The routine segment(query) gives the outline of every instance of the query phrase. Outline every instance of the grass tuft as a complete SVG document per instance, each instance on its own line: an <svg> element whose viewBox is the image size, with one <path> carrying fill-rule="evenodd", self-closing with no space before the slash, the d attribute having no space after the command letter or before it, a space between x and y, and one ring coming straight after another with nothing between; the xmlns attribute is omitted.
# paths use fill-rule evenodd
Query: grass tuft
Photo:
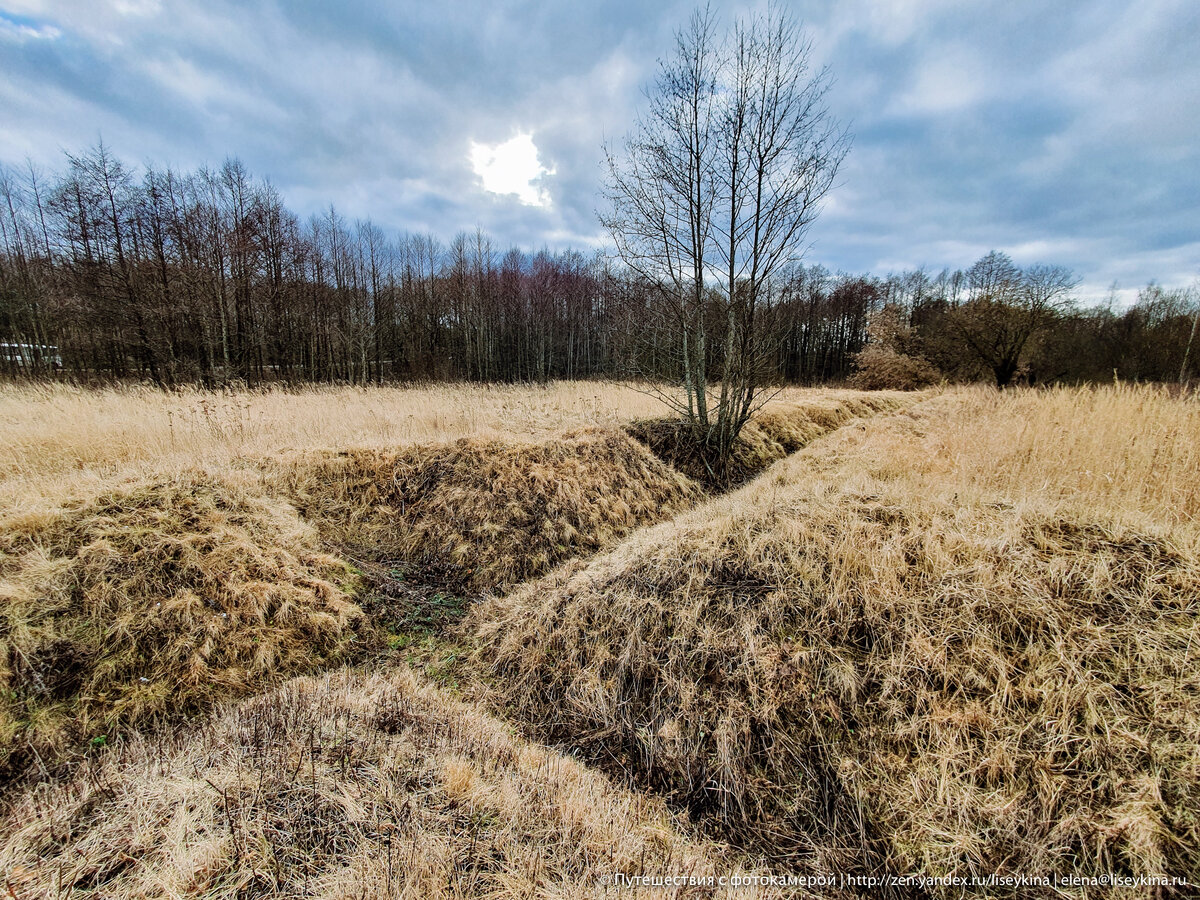
<svg viewBox="0 0 1200 900"><path fill-rule="evenodd" d="M318 550L315 532L285 504L250 493L232 483L202 474L111 491L91 502L11 528L0 536L0 762L10 771L78 749L130 726L175 720L210 707L216 700L244 695L289 674L312 670L344 658L355 637L354 626L361 614L348 594L355 578L344 564Z"/></svg>
<svg viewBox="0 0 1200 900"><path fill-rule="evenodd" d="M307 519L317 524L330 542L395 559L424 570L420 576L428 582L433 572L445 588L476 591L513 585L545 573L562 560L596 551L640 526L662 519L700 500L702 490L619 431L588 430L538 443L464 439L446 446L404 448L392 451L361 450L304 454L284 468L283 488Z"/></svg>

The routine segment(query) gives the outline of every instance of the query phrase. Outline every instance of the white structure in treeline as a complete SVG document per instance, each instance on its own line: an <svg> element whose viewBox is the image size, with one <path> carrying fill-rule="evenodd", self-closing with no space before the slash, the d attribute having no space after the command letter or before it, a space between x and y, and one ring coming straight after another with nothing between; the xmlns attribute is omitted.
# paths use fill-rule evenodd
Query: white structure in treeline
<svg viewBox="0 0 1200 900"><path fill-rule="evenodd" d="M53 345L39 345L24 343L0 343L0 363L9 363L21 368L33 368L39 364L57 369L62 367L62 362L58 347Z"/></svg>

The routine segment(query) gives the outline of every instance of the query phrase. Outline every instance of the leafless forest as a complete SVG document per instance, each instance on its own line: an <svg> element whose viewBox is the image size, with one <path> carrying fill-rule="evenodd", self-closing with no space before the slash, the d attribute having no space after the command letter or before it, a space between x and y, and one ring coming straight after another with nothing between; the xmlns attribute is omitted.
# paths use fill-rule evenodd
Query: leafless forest
<svg viewBox="0 0 1200 900"><path fill-rule="evenodd" d="M0 343L15 344L0 355L0 366L9 374L150 380L158 384L288 381L368 383L410 379L529 381L609 375L674 376L679 364L674 323L660 316L654 291L630 270L596 252L501 249L484 233L461 233L446 243L434 235L390 234L368 221L347 222L333 210L302 222L268 181L252 177L236 159L195 173L132 167L100 145L68 157L62 171L5 170L0 183ZM965 271L919 271L884 275L832 273L818 265L790 264L776 273L763 297L762 323L772 342L762 363L769 381L805 384L843 382L857 373L873 315L892 324L880 346L906 358L865 367L867 382L902 387L912 382L1022 379L1034 383L1122 378L1160 381L1195 376L1195 356L1181 372L1199 301L1192 293L1147 286L1133 307L1085 306L1067 290L1071 275L1048 266L1026 273L997 253Z"/></svg>

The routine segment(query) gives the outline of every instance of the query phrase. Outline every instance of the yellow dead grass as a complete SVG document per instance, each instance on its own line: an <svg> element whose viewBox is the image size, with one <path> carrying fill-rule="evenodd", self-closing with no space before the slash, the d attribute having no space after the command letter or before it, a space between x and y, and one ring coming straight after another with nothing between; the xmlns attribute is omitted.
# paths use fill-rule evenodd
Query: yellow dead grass
<svg viewBox="0 0 1200 900"><path fill-rule="evenodd" d="M532 443L509 440L462 439L449 445L300 454L279 466L271 477L275 491L291 499L306 519L319 525L329 541L363 552L434 569L450 588L504 589L544 574L561 561L593 553L639 527L664 519L695 504L705 494L696 481L679 471L679 444L656 439L664 435L678 438L677 426L653 419L626 427L640 442L619 429L589 429ZM829 396L803 402L775 401L747 426L735 457L739 473L746 476L852 419L914 402L911 394ZM702 463L689 458L695 476L704 477Z"/></svg>
<svg viewBox="0 0 1200 900"><path fill-rule="evenodd" d="M318 669L346 658L359 638L372 636L352 595L353 579L346 564L322 551L346 549L431 572L432 589L456 591L502 588L541 574L563 559L594 553L639 526L665 518L701 499L700 488L619 429L592 429L529 441L471 438L426 446L294 453L283 459L245 459L111 486L94 497L62 500L57 508L13 509L0 523L0 770L14 773L48 764L114 732L204 711L223 698L242 696L287 675ZM791 421L818 429L800 405L776 411L776 431ZM845 417L845 404L815 405L812 414L828 426Z"/></svg>
<svg viewBox="0 0 1200 900"><path fill-rule="evenodd" d="M851 452L874 478L934 486L940 494L973 505L994 500L1119 519L1153 528L1183 526L1191 533L1200 525L1200 393L1178 398L1165 389L1124 385L1093 388L998 392L988 389L963 389L922 404L911 425L899 419L894 426L882 420L872 427L872 442Z"/></svg>
<svg viewBox="0 0 1200 900"><path fill-rule="evenodd" d="M459 384L353 388L315 386L292 390L182 391L165 392L149 387L89 389L63 385L0 384L0 519L9 511L53 508L66 499L91 496L121 484L182 473L198 468L219 473L286 452L360 447L381 449L452 442L462 438L542 441L559 434L591 428L614 428L637 419L661 416L666 409L660 400L628 383L589 382L555 382L547 386ZM788 389L778 399L820 405L832 398L862 396L861 392Z"/></svg>
<svg viewBox="0 0 1200 900"><path fill-rule="evenodd" d="M108 740L116 726L176 719L208 708L216 700L243 695L285 675L315 669L344 657L361 614L346 592L352 578L343 564L319 550L314 529L301 521L293 509L225 480L194 474L112 492L54 515L12 518L0 538L0 771L48 761L89 739Z"/></svg>
<svg viewBox="0 0 1200 900"><path fill-rule="evenodd" d="M213 470L291 450L431 444L466 438L523 438L536 441L557 433L589 427L612 427L636 417L660 414L662 403L628 385L603 382L558 382L546 387L518 385L427 385L392 387L310 387L294 390L165 392L149 387L90 389L61 385L0 385L0 510L49 503L103 489L116 479L131 480L179 473L199 467Z"/></svg>
<svg viewBox="0 0 1200 900"><path fill-rule="evenodd" d="M1200 403L1147 388L1039 391L950 390L902 413L849 424L775 466L753 483L479 606L462 633L509 715L590 752L683 805L716 833L770 856L775 871L1193 874L1200 855ZM436 447L378 434L347 441L362 449L328 453L341 439L318 418L355 392L330 391L271 426L245 440L216 434L176 452L127 440L83 463L83 484L67 484L84 444L54 455L55 438L8 445L7 510L0 537L0 683L5 747L32 759L119 723L154 723L343 657L358 625L345 566L323 553L314 521L327 539L458 565L473 587L511 584L691 503L696 488L619 432L533 426L530 441L441 424ZM230 709L200 729L138 736L65 779L14 793L0 823L0 862L17 896L52 896L66 885L112 897L358 896L592 896L598 874L721 870L738 864L720 847L684 836L655 799L623 792L570 759L513 738L502 725L399 672L304 679ZM798 415L784 404L765 414L749 452L755 466L843 422L856 394L837 392ZM156 405L136 399L127 422Z"/></svg>
<svg viewBox="0 0 1200 900"><path fill-rule="evenodd" d="M448 446L381 451L369 450L305 454L283 468L281 492L292 498L306 519L319 525L329 541L381 557L436 571L447 589L488 589L515 584L544 573L562 559L591 553L642 525L661 520L701 499L701 489L619 430L590 430L533 444L496 440L461 440Z"/></svg>
<svg viewBox="0 0 1200 900"><path fill-rule="evenodd" d="M636 535L593 560L574 563L473 611L466 632L480 645L479 662L502 687L501 703L549 737L594 751L598 759L623 758L640 781L691 807L719 832L794 866L865 872L1194 875L1200 854L1200 578L1196 517L1200 433L1197 403L1146 387L1036 392L951 391L909 411L840 430L774 467L748 487ZM1158 896L1144 888L1120 892L1122 897Z"/></svg>
<svg viewBox="0 0 1200 900"><path fill-rule="evenodd" d="M727 875L739 870L726 848L685 836L660 801L619 789L577 761L514 737L498 721L419 682L406 668L367 676L344 673L294 680L278 690L233 707L199 730L182 732L168 740L136 738L63 785L44 785L7 809L0 823L0 867L14 896L26 898L83 894L113 898L379 898L592 897L605 895L599 879L616 875ZM643 897L774 896L762 890L715 891L684 888L637 891Z"/></svg>

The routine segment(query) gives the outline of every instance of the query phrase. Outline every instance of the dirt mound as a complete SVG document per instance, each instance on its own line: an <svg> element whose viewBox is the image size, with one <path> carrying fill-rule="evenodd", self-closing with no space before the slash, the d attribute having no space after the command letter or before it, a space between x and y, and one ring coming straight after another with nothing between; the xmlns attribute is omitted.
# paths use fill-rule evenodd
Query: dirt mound
<svg viewBox="0 0 1200 900"><path fill-rule="evenodd" d="M626 431L646 446L658 457L696 481L709 486L724 488L742 483L762 472L769 465L800 449L811 441L843 425L852 418L869 416L912 403L912 397L893 392L849 397L821 402L772 402L744 426L734 447L730 464L723 479L717 479L712 466L694 440L687 424L674 419L655 419L641 420L626 426Z"/></svg>
<svg viewBox="0 0 1200 900"><path fill-rule="evenodd" d="M846 872L1193 875L1200 850L1200 684L1200 558L1161 535L999 503L964 509L928 490L896 493L850 469L814 462L727 497L478 608L467 620L482 663L504 688L503 702L548 737L629 767L641 782L688 806L724 835L788 863ZM1152 896L1149 887L1121 896Z"/></svg>
<svg viewBox="0 0 1200 900"><path fill-rule="evenodd" d="M220 699L241 696L280 677L317 668L341 658L354 638L353 626L360 613L345 591L353 578L344 565L317 550L316 534L285 504L258 497L233 484L209 476L195 475L108 493L93 502L25 523L10 519L0 537L0 761L10 772L68 749L111 741L114 729L186 716Z"/></svg>
<svg viewBox="0 0 1200 900"><path fill-rule="evenodd" d="M510 729L468 705L448 699L403 669L369 676L341 674L295 680L272 693L248 700L199 729L151 741L138 737L65 784L46 786L14 803L0 822L0 863L14 896L26 897L83 891L112 898L371 897L435 898L544 896L597 897L600 878L623 875L723 875L738 871L723 847L686 838L660 801L621 790L577 761L513 737ZM724 896L726 892L684 887L635 893L639 896L683 897ZM758 890L740 890L737 898L766 896Z"/></svg>
<svg viewBox="0 0 1200 900"><path fill-rule="evenodd" d="M594 552L638 527L664 518L700 499L702 490L620 431L589 430L536 444L466 439L444 446L406 448L392 452L368 450L305 454L284 467L282 489L329 540L373 555L405 559L415 566L436 569L439 582L449 588L480 590L515 584L545 573L564 558Z"/></svg>

